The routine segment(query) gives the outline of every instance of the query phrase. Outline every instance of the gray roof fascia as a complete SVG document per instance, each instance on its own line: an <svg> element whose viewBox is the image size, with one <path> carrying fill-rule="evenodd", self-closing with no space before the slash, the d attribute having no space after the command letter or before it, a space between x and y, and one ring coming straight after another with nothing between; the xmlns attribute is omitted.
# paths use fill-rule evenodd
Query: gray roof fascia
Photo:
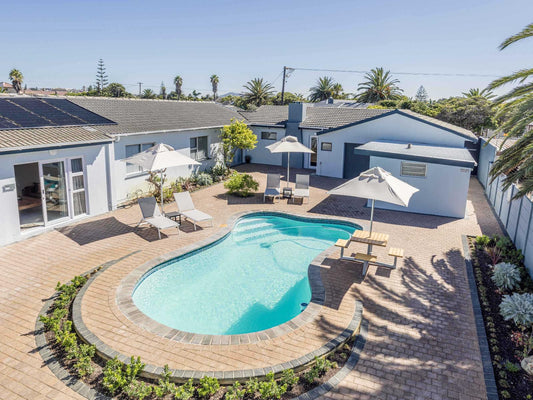
<svg viewBox="0 0 533 400"><path fill-rule="evenodd" d="M359 149L354 148L353 152L361 155L376 156L386 158L399 159L413 161L418 161L436 164L456 166L461 167L472 168L476 165L476 161L472 161L453 159L449 159L434 157L404 154L384 151Z"/></svg>

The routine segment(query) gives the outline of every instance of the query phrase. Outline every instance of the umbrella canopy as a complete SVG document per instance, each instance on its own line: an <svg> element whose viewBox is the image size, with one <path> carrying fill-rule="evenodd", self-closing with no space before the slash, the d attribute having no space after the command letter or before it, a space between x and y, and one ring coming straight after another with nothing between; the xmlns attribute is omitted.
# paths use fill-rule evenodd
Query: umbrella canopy
<svg viewBox="0 0 533 400"><path fill-rule="evenodd" d="M122 160L124 162L138 165L151 172L160 171L161 175L160 195L161 201L161 206L163 206L163 195L162 191L163 181L163 172L166 168L189 165L200 165L202 164L193 159L180 153L170 146L166 144L160 143L144 151Z"/></svg>
<svg viewBox="0 0 533 400"><path fill-rule="evenodd" d="M375 167L363 172L357 177L329 191L328 194L341 195L365 198L372 200L372 204L370 226L370 233L372 230L374 204L375 200L382 201L407 207L409 203L411 196L420 190L393 176L380 167Z"/></svg>
<svg viewBox="0 0 533 400"><path fill-rule="evenodd" d="M315 152L308 148L298 141L297 137L291 136L285 136L279 141L267 146L271 153L288 153L287 168L287 187L289 183L290 153L313 153Z"/></svg>

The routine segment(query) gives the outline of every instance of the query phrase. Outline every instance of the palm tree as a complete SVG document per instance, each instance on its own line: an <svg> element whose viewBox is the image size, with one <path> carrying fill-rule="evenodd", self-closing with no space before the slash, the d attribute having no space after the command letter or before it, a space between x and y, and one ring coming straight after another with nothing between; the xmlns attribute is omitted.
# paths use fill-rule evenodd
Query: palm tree
<svg viewBox="0 0 533 400"><path fill-rule="evenodd" d="M145 99L154 99L156 96L155 92L151 89L145 89L143 92L141 97Z"/></svg>
<svg viewBox="0 0 533 400"><path fill-rule="evenodd" d="M520 137L513 145L502 151L498 159L494 162L490 173L492 181L502 174L506 175L503 181L504 190L508 189L513 183L519 183L519 189L514 198L519 198L533 191L533 131L526 132L526 127L533 122L533 83L531 79L533 75L533 68L526 68L504 77L495 80L487 88L491 90L513 82L519 82L517 86L504 95L496 99L496 104L501 108L496 117L506 117L501 127L502 131L507 133L507 137ZM501 51L513 43L529 37L533 37L533 22L524 28L521 32L506 39L499 47Z"/></svg>
<svg viewBox="0 0 533 400"><path fill-rule="evenodd" d="M263 78L255 78L243 85L243 87L248 91L244 95L246 102L254 105L258 107L264 104L266 104L272 95L274 89L273 85L263 80Z"/></svg>
<svg viewBox="0 0 533 400"><path fill-rule="evenodd" d="M364 103L374 103L383 100L395 100L400 97L403 90L398 87L399 80L393 79L389 71L385 71L381 66L373 69L363 77L366 79L358 85L358 91L362 92L356 96L357 101Z"/></svg>
<svg viewBox="0 0 533 400"><path fill-rule="evenodd" d="M180 100L182 93L182 88L183 80L181 76L178 75L174 78L173 83L174 81L176 91L177 99Z"/></svg>
<svg viewBox="0 0 533 400"><path fill-rule="evenodd" d="M316 83L316 85L310 88L310 94L309 98L311 102L316 102L328 99L328 98L333 96L335 83L332 77L325 76L319 78Z"/></svg>
<svg viewBox="0 0 533 400"><path fill-rule="evenodd" d="M464 92L462 93L464 97L468 98L481 97L486 99L487 100L491 100L497 96L490 90L491 89L485 88L481 90L478 88L471 88L468 92Z"/></svg>
<svg viewBox="0 0 533 400"><path fill-rule="evenodd" d="M12 69L9 74L9 79L10 79L14 89L17 93L21 93L21 86L24 78L22 73L17 69Z"/></svg>
<svg viewBox="0 0 533 400"><path fill-rule="evenodd" d="M210 78L210 81L212 86L213 96L213 100L216 101L218 89L219 78L217 75L213 74Z"/></svg>
<svg viewBox="0 0 533 400"><path fill-rule="evenodd" d="M340 99L344 97L343 91L344 92L342 85L339 83L335 83L333 86L333 98Z"/></svg>

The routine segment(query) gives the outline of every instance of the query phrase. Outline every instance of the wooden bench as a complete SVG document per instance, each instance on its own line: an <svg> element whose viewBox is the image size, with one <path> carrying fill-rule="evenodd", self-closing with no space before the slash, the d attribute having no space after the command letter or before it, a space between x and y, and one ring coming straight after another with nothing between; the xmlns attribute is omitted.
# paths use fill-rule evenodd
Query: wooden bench
<svg viewBox="0 0 533 400"><path fill-rule="evenodd" d="M361 253L357 253L353 254L353 259L354 261L358 261L363 263L363 269L362 273L363 277L366 276L366 271L367 273L369 263L375 263L377 260L377 256L371 254Z"/></svg>

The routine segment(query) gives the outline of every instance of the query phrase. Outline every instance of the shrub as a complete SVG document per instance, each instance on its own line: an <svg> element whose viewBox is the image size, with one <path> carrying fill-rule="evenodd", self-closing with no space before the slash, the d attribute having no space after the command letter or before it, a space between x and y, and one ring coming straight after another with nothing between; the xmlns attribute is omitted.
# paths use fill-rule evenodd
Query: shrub
<svg viewBox="0 0 533 400"><path fill-rule="evenodd" d="M283 371L281 376L280 383L286 385L288 390L290 391L299 381L299 377L295 375L294 370L290 369L288 369Z"/></svg>
<svg viewBox="0 0 533 400"><path fill-rule="evenodd" d="M266 380L259 383L259 387L258 390L260 394L261 399L266 400L276 399L280 399L283 394L287 391L287 384L279 384L275 381L273 372L271 372L266 375Z"/></svg>
<svg viewBox="0 0 533 400"><path fill-rule="evenodd" d="M508 263L503 262L495 265L493 274L492 279L496 285L499 289L510 290L514 289L519 283L521 279L520 272L516 265Z"/></svg>
<svg viewBox="0 0 533 400"><path fill-rule="evenodd" d="M199 386L197 390L198 395L202 398L208 398L214 394L219 390L220 386L217 378L205 376L200 379Z"/></svg>
<svg viewBox="0 0 533 400"><path fill-rule="evenodd" d="M517 325L528 326L533 323L533 294L527 293L521 294L515 293L511 295L505 295L500 305L500 313L505 320L513 320Z"/></svg>
<svg viewBox="0 0 533 400"><path fill-rule="evenodd" d="M82 344L78 347L77 345L77 351L75 357L77 360L74 366L77 372L79 377L90 375L94 372L94 368L91 361L95 354L95 345Z"/></svg>
<svg viewBox="0 0 533 400"><path fill-rule="evenodd" d="M488 246L486 247L486 251L488 255L491 260L492 265L495 265L500 261L501 257L501 250L495 245L493 246Z"/></svg>
<svg viewBox="0 0 533 400"><path fill-rule="evenodd" d="M224 164L218 163L210 170L210 172L212 176L214 181L220 181L229 174L229 170Z"/></svg>
<svg viewBox="0 0 533 400"><path fill-rule="evenodd" d="M508 360L507 362L506 360L505 366L506 370L512 373L515 373L521 371L521 367L518 365Z"/></svg>
<svg viewBox="0 0 533 400"><path fill-rule="evenodd" d="M242 197L246 197L251 195L252 191L257 190L259 186L258 182L254 180L252 176L248 174L243 174L235 172L231 176L228 181L224 183L224 187L228 190L230 194L234 194Z"/></svg>
<svg viewBox="0 0 533 400"><path fill-rule="evenodd" d="M153 390L151 385L144 382L141 382L135 379L129 385L125 387L124 391L128 397L135 399L142 400L150 396Z"/></svg>
<svg viewBox="0 0 533 400"><path fill-rule="evenodd" d="M484 235L476 237L475 242L477 247L481 249L483 249L488 246L490 242L490 238L486 235Z"/></svg>
<svg viewBox="0 0 533 400"><path fill-rule="evenodd" d="M232 386L228 388L224 398L226 400L241 400L244 398L246 391L245 389L241 389L241 385L239 382L235 382Z"/></svg>
<svg viewBox="0 0 533 400"><path fill-rule="evenodd" d="M245 391L247 395L253 396L257 391L259 387L259 383L257 378L251 378L246 382L245 387Z"/></svg>
<svg viewBox="0 0 533 400"><path fill-rule="evenodd" d="M123 369L123 363L121 362L116 357L113 359L108 361L104 369L104 375L102 384L107 391L112 395L114 395L122 390L129 383L126 378Z"/></svg>
<svg viewBox="0 0 533 400"><path fill-rule="evenodd" d="M193 397L194 393L194 390L193 379L191 378L184 384L176 388L175 389L173 393L174 394L174 398L178 400L188 400Z"/></svg>
<svg viewBox="0 0 533 400"><path fill-rule="evenodd" d="M304 374L304 380L309 384L313 384L318 377L319 377L319 373L318 370L313 367Z"/></svg>
<svg viewBox="0 0 533 400"><path fill-rule="evenodd" d="M138 356L136 360L132 355L130 361L130 362L126 367L125 372L125 376L128 382L129 383L133 381L137 376L143 370L145 366L145 364L141 362L140 357L139 358Z"/></svg>
<svg viewBox="0 0 533 400"><path fill-rule="evenodd" d="M312 367L315 368L318 372L319 376L323 376L326 373L332 368L336 368L337 367L337 363L336 362L332 362L329 360L325 358L321 358L315 357L315 365Z"/></svg>
<svg viewBox="0 0 533 400"><path fill-rule="evenodd" d="M200 186L208 186L213 184L213 178L207 173L204 172L199 174L196 177L196 183Z"/></svg>
<svg viewBox="0 0 533 400"><path fill-rule="evenodd" d="M170 382L171 372L167 364L166 366L165 364L164 369L162 376L158 381L158 385L154 389L154 393L158 398L162 398L168 394L175 392L176 388L175 384Z"/></svg>

